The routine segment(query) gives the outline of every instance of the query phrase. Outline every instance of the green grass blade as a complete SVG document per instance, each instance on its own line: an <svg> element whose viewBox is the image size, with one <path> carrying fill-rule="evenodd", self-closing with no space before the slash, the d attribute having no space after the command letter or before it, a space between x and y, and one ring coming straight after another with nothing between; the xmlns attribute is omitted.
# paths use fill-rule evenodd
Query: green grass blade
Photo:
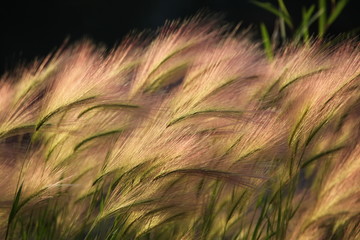
<svg viewBox="0 0 360 240"><path fill-rule="evenodd" d="M286 89L288 87L298 81L314 75L322 72L328 69L326 68L321 68L316 70L315 70L304 74L294 78L289 81L283 86L279 89L279 93L280 93Z"/></svg>
<svg viewBox="0 0 360 240"><path fill-rule="evenodd" d="M83 104L95 99L96 97L97 96L92 96L90 97L84 98L73 102L66 105L60 107L49 113L40 120L37 124L35 128L36 131L38 131L41 127L45 123L51 118L57 114L67 110L75 106Z"/></svg>
<svg viewBox="0 0 360 240"><path fill-rule="evenodd" d="M280 186L278 194L279 194L278 210L277 213L277 223L276 228L277 228L276 232L278 236L278 239L284 239L281 237L283 226L282 226L283 221L283 217L284 217L282 213L283 213L283 207L282 209L283 204L282 191L282 186Z"/></svg>
<svg viewBox="0 0 360 240"><path fill-rule="evenodd" d="M348 81L339 88L333 93L331 97L328 98L328 99L323 105L321 109L322 110L326 107L328 103L332 101L336 96L337 95L343 91L356 80L359 78L360 78L360 73L356 73L354 77L350 78L350 80Z"/></svg>
<svg viewBox="0 0 360 240"><path fill-rule="evenodd" d="M228 215L227 216L227 222L232 218L235 212L235 211L241 203L244 198L246 193L247 193L246 189L240 196L231 209Z"/></svg>
<svg viewBox="0 0 360 240"><path fill-rule="evenodd" d="M278 3L281 10L284 14L290 18L290 15L283 0L278 0Z"/></svg>
<svg viewBox="0 0 360 240"><path fill-rule="evenodd" d="M149 78L157 72L160 68L163 65L170 59L182 53L186 50L187 50L196 44L196 42L191 42L187 43L175 50L167 56L155 67L153 69L149 74L148 77Z"/></svg>
<svg viewBox="0 0 360 240"><path fill-rule="evenodd" d="M175 83L185 75L188 65L188 63L183 63L179 65L174 67L163 73L154 80L152 82L149 86L145 87L144 92L154 92L162 88Z"/></svg>
<svg viewBox="0 0 360 240"><path fill-rule="evenodd" d="M236 185L240 185L249 187L253 187L253 186L242 179L247 178L251 178L264 179L264 177L256 175L239 173L230 172L218 170L209 169L201 168L188 168L186 169L179 169L164 173L154 178L154 181L175 174L183 174L195 176L213 178L218 180L222 180Z"/></svg>
<svg viewBox="0 0 360 240"><path fill-rule="evenodd" d="M300 127L305 118L305 117L307 114L309 110L309 107L307 107L297 123L296 124L290 136L289 141L288 140L289 145L291 145L294 139L296 133Z"/></svg>
<svg viewBox="0 0 360 240"><path fill-rule="evenodd" d="M118 129L104 132L93 135L83 140L74 147L74 152L78 150L80 147L86 143L95 139L107 136L114 134L123 132L125 130L121 128L122 129Z"/></svg>
<svg viewBox="0 0 360 240"><path fill-rule="evenodd" d="M280 8L280 9L287 17L290 21L291 23L291 25L287 25L292 29L293 28L293 24L291 18L291 17L283 1L284 0L278 0L278 4ZM280 22L279 20L280 26L280 30L283 43L284 42L286 42L286 33L285 20L284 18L280 18Z"/></svg>
<svg viewBox="0 0 360 240"><path fill-rule="evenodd" d="M141 107L137 105L136 105L120 103L110 103L106 104L99 104L91 107L85 110L79 114L77 118L80 118L85 114L91 111L99 108L108 109L136 109Z"/></svg>
<svg viewBox="0 0 360 240"><path fill-rule="evenodd" d="M28 125L20 126L1 132L0 133L0 139L4 139L15 136L22 135L27 133L31 133L35 131L35 125L31 124Z"/></svg>
<svg viewBox="0 0 360 240"><path fill-rule="evenodd" d="M263 101L267 100L268 97L273 90L277 87L278 87L281 81L284 77L284 76L288 70L289 69L284 69L284 70L278 78L269 86L265 92L261 95L260 100Z"/></svg>
<svg viewBox="0 0 360 240"><path fill-rule="evenodd" d="M200 104L200 103L213 96L217 94L223 90L236 83L241 80L246 80L255 79L259 77L257 76L249 76L245 77L234 77L227 80L222 84L216 88L211 91L211 92L207 94L200 100L194 105L196 106Z"/></svg>
<svg viewBox="0 0 360 240"><path fill-rule="evenodd" d="M329 121L330 117L328 117L312 130L309 136L306 140L305 142L305 146L308 146L312 140L323 127L324 125L325 127L325 124Z"/></svg>
<svg viewBox="0 0 360 240"><path fill-rule="evenodd" d="M235 159L234 164L238 163L242 161L252 155L260 151L261 149L262 148L257 148L255 149L250 151L246 153L240 157L236 160Z"/></svg>
<svg viewBox="0 0 360 240"><path fill-rule="evenodd" d="M287 25L291 28L293 28L293 24L291 19L290 16L287 15L287 13L280 10L280 11L270 3L269 2L251 1L251 2L260 7L270 12L279 17L279 18L284 20Z"/></svg>
<svg viewBox="0 0 360 240"><path fill-rule="evenodd" d="M11 227L11 225L14 220L16 215L20 208L19 205L20 200L23 186L23 183L22 183L17 191L12 205L8 219L7 229L6 232L5 239L8 239L8 235Z"/></svg>
<svg viewBox="0 0 360 240"><path fill-rule="evenodd" d="M327 27L329 27L338 17L346 6L348 4L349 0L339 0L336 5L334 9L332 9L331 13L327 21Z"/></svg>
<svg viewBox="0 0 360 240"><path fill-rule="evenodd" d="M340 147L336 147L332 149L325 151L316 155L312 157L308 160L304 162L301 166L301 168L305 168L306 167L310 164L316 160L317 160L325 156L329 155L338 151L344 148L346 146L338 146Z"/></svg>
<svg viewBox="0 0 360 240"><path fill-rule="evenodd" d="M243 114L243 112L242 111L230 110L202 110L204 111L200 111L184 115L170 122L167 126L168 127L185 120L188 119L200 116L216 117L223 118L233 118L237 119L241 117Z"/></svg>
<svg viewBox="0 0 360 240"><path fill-rule="evenodd" d="M7 236L9 232L12 222L14 221L17 214L26 204L34 198L38 196L42 193L48 189L47 187L42 189L41 190L37 192L32 194L28 197L22 201L20 201L23 185L23 183L22 183L19 188L16 194L11 210L9 215L8 222L6 237L5 239L7 239Z"/></svg>
<svg viewBox="0 0 360 240"><path fill-rule="evenodd" d="M164 226L170 223L186 216L188 214L184 212L180 212L182 213L178 213L170 217L169 217L158 224L143 232L135 238L138 239L142 239L142 237L154 230Z"/></svg>
<svg viewBox="0 0 360 240"><path fill-rule="evenodd" d="M124 211L124 212L128 211L128 210L133 208L138 207L145 205L150 205L155 203L159 201L159 199L155 198L157 199L149 199L134 201L133 203L127 204L129 205L119 207L112 210L105 214L103 214L99 216L99 220L102 220L115 215L117 212L121 212Z"/></svg>
<svg viewBox="0 0 360 240"><path fill-rule="evenodd" d="M299 29L300 31L295 38L300 39L301 36L306 44L307 43L309 42L309 28L312 23L310 20L311 17L315 9L315 5L312 5L307 11L306 8L303 8L302 11L302 21L301 26Z"/></svg>
<svg viewBox="0 0 360 240"><path fill-rule="evenodd" d="M264 218L268 207L268 201L267 197L263 197L261 200L262 207L261 209L260 216L258 218L257 222L253 231L253 234L251 239L254 240L258 239L258 234L261 235L261 231L259 232L260 227L263 223Z"/></svg>
<svg viewBox="0 0 360 240"><path fill-rule="evenodd" d="M274 55L273 52L272 46L269 34L266 27L264 23L261 23L260 27L261 33L262 38L265 51L266 55L269 60L273 60Z"/></svg>
<svg viewBox="0 0 360 240"><path fill-rule="evenodd" d="M319 17L318 26L318 37L321 38L324 36L326 29L326 24L327 26L326 20L327 16L326 5L326 0L319 0L318 2L318 6L319 10L321 13Z"/></svg>

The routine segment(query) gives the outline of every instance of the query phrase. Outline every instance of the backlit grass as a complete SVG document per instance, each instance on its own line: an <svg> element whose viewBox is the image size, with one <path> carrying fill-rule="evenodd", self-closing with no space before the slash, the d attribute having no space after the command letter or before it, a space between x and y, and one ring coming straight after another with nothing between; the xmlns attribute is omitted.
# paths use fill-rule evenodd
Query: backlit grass
<svg viewBox="0 0 360 240"><path fill-rule="evenodd" d="M53 54L42 61L3 76L0 81L0 239L253 239L358 239L360 235L360 58L358 41L348 41L336 46L325 48L322 42L309 42L304 46L290 44L275 52L268 61L263 51L244 34L236 34L226 27L219 27L216 21L195 19L169 23L157 32L157 37L147 43L140 37L130 37L109 53L88 42L82 42Z"/></svg>

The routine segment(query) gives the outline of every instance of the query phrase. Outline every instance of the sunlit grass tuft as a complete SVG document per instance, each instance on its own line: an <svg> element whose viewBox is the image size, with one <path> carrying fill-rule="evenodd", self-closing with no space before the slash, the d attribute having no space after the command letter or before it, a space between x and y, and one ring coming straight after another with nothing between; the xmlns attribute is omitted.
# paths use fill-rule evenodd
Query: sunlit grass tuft
<svg viewBox="0 0 360 240"><path fill-rule="evenodd" d="M289 46L270 54L272 61L267 60L259 45L252 43L247 35L234 33L212 21L195 18L184 22L169 23L161 29L153 40L142 45L136 37L130 37L112 51L106 52L86 42L66 48L28 69L19 69L17 75L3 77L0 81L0 237L6 239L313 239L355 239L359 236L360 160L360 64L359 43L350 41L330 48L324 48L321 42L307 42L306 46Z"/></svg>

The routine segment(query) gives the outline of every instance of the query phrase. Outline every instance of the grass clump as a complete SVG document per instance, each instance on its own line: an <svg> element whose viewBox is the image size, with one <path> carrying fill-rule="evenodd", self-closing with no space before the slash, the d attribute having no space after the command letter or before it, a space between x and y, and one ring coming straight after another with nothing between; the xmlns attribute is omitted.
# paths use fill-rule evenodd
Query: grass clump
<svg viewBox="0 0 360 240"><path fill-rule="evenodd" d="M5 239L270 239L349 239L359 238L360 196L360 128L360 58L358 42L350 41L328 49L321 48L321 43L310 41L308 45L287 46L271 55L272 61L268 62L261 50L245 36L227 32L226 28L216 28L216 23L195 18L181 23L169 23L160 30L156 38L145 46L133 38L127 39L109 54L86 42L70 47L27 69L19 69L16 76L4 75L0 81L0 237ZM282 7L284 21L289 25L285 12L286 8Z"/></svg>

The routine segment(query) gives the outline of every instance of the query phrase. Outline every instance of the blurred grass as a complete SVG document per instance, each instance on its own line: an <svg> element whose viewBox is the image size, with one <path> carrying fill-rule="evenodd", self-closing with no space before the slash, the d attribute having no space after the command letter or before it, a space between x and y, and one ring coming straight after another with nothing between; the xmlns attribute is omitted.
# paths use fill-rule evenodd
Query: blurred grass
<svg viewBox="0 0 360 240"><path fill-rule="evenodd" d="M278 42L276 35L279 29L274 29L273 32L274 36L272 38L274 42L271 43L268 31L264 23L260 23L260 29L265 51L270 61L273 57L273 47L289 42L296 43L302 42L308 45L312 39L322 39L326 36L326 32L341 14L343 10L351 0L318 0L317 4L311 4L309 7L303 6L301 12L301 21L298 27L288 10L286 6L286 1L281 0L277 0L277 6L269 1L263 1L251 0L252 3L276 16L281 35L281 42ZM310 31L310 29L317 20L318 24L318 28L317 31Z"/></svg>

